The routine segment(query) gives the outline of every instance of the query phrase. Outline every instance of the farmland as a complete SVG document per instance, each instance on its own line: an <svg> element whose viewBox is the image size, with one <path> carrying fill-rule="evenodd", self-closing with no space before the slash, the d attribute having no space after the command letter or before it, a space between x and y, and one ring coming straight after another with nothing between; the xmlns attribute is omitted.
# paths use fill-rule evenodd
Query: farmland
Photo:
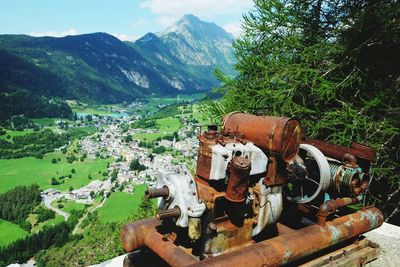
<svg viewBox="0 0 400 267"><path fill-rule="evenodd" d="M0 160L0 193L8 190L20 185L27 185L35 183L39 185L42 190L52 187L61 191L67 191L71 186L74 188L78 188L87 184L90 182L88 176L91 175L92 179L103 179L102 173L108 170L107 169L108 159L85 159L83 162L79 161L75 161L72 163L67 163L66 155L59 152L54 152L45 155L43 159L38 159L31 157L26 157L18 159ZM51 181L52 177L59 179L60 183L59 185L51 185ZM52 163L52 159L56 159L58 163ZM75 169L75 173L71 173L72 169ZM58 178L63 176L67 176L63 179ZM71 178L67 177L71 174Z"/></svg>

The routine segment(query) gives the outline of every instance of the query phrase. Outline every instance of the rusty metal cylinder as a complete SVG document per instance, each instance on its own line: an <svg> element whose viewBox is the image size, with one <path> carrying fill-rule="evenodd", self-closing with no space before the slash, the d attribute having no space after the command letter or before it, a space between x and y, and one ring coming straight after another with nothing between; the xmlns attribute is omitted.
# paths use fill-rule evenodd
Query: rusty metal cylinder
<svg viewBox="0 0 400 267"><path fill-rule="evenodd" d="M156 214L156 218L160 220L168 218L176 218L181 216L181 211L179 207L175 207L171 209L162 210L157 212L159 213Z"/></svg>
<svg viewBox="0 0 400 267"><path fill-rule="evenodd" d="M165 197L165 198L169 196L169 191L168 187L164 186L165 187L154 189L148 189L145 193L146 197L148 198L152 198Z"/></svg>
<svg viewBox="0 0 400 267"><path fill-rule="evenodd" d="M223 126L225 130L238 132L244 135L244 138L253 142L254 144L262 149L271 153L277 154L286 162L292 161L296 155L299 149L301 138L301 128L299 122L294 119L282 117L258 116L250 114L238 113L229 113L224 119Z"/></svg>
<svg viewBox="0 0 400 267"><path fill-rule="evenodd" d="M351 239L382 225L384 218L382 213L376 207L370 207L352 214L340 217L330 222L327 222L324 227L317 225L313 225L266 240L247 247L193 264L185 266L195 267L200 266L204 267L243 266L279 266L290 263L315 253L339 243L343 241Z"/></svg>
<svg viewBox="0 0 400 267"><path fill-rule="evenodd" d="M123 247L127 252L131 252L143 246L146 246L167 262L170 266L183 266L193 264L197 262L193 257L178 247L171 241L167 239L157 231L156 227L160 226L161 222L156 219L147 219L130 223L123 226L121 233L121 239Z"/></svg>
<svg viewBox="0 0 400 267"><path fill-rule="evenodd" d="M249 176L251 169L251 162L248 158L240 156L235 156L232 160L230 164L230 174L228 180L227 188L225 196L229 201L236 202L242 202L245 200L248 189L249 181Z"/></svg>

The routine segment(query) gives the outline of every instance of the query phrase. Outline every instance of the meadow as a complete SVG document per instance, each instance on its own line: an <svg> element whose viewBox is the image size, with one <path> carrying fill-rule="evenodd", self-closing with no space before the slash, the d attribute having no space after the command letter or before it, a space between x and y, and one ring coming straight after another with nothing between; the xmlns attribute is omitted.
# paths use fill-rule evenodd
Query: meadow
<svg viewBox="0 0 400 267"><path fill-rule="evenodd" d="M102 207L98 209L98 215L99 221L103 223L116 222L124 221L134 215L138 208L142 200L146 188L147 187L143 184L135 186L135 192L132 194L124 192L114 192L107 200Z"/></svg>
<svg viewBox="0 0 400 267"><path fill-rule="evenodd" d="M53 152L45 155L43 159L38 159L31 157L27 157L16 159L0 160L0 193L4 192L17 186L23 185L27 185L35 183L39 185L42 190L49 188L54 188L63 191L68 191L71 186L74 188L78 188L88 184L91 180L87 179L90 174L93 180L98 179L102 180L103 178L102 173L107 171L108 159L90 159L86 158L83 162L79 161L75 161L71 164L66 161L66 156L60 152ZM51 185L51 181L52 177L56 178L61 184L57 185ZM61 176L67 176L69 175L73 176L71 178L57 179ZM57 163L52 163L52 158L57 159ZM71 173L72 169L75 169L75 173Z"/></svg>
<svg viewBox="0 0 400 267"><path fill-rule="evenodd" d="M10 222L6 221L0 219L0 247L5 246L12 242L13 241L23 238L28 235L28 232L24 230L17 225Z"/></svg>
<svg viewBox="0 0 400 267"><path fill-rule="evenodd" d="M51 204L51 206L68 213L71 214L71 211L74 210L80 211L85 209L85 204L75 202L75 201L60 199L62 200L57 201L53 201ZM61 208L57 207L59 206L60 203L63 207Z"/></svg>
<svg viewBox="0 0 400 267"><path fill-rule="evenodd" d="M174 132L179 130L180 126L180 122L178 118L170 117L160 119L156 119L156 126L151 128L156 129L157 129L157 132L153 133L139 133L141 132L136 133L133 137L133 139L143 141L150 142L154 142L157 138L161 138L167 135L172 135Z"/></svg>
<svg viewBox="0 0 400 267"><path fill-rule="evenodd" d="M34 131L31 129L27 129L22 131L17 131L7 130L6 134L2 135L0 135L0 139L11 141L13 140L13 137L19 136L23 136L31 133ZM10 138L7 137L10 136Z"/></svg>

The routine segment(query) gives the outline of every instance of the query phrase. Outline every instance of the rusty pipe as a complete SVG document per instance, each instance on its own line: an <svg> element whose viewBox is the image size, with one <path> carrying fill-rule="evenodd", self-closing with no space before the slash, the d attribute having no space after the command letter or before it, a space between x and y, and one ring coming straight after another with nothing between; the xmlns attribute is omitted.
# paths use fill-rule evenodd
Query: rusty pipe
<svg viewBox="0 0 400 267"><path fill-rule="evenodd" d="M382 213L376 207L371 207L356 212L352 214L340 217L332 221L326 223L325 228L318 225L313 225L270 239L255 244L244 248L209 259L189 265L191 267L204 267L245 266L249 267L254 266L278 266L292 262L344 241L358 236L382 225L384 218Z"/></svg>
<svg viewBox="0 0 400 267"><path fill-rule="evenodd" d="M167 262L170 266L184 266L196 263L197 261L190 255L186 253L180 248L178 247L169 240L165 238L157 231L156 227L161 225L160 221L156 219L147 219L130 223L123 226L121 233L121 239L123 247L127 252L133 251L140 247L145 246L149 248Z"/></svg>
<svg viewBox="0 0 400 267"><path fill-rule="evenodd" d="M359 158L372 162L375 160L375 153L374 149L370 148L370 147L359 144L353 143L351 147L347 147L340 145L334 144L324 141L313 139L306 137L301 143L309 144L314 146L318 148L323 154L327 156L338 160L342 160L344 155L347 153Z"/></svg>
<svg viewBox="0 0 400 267"><path fill-rule="evenodd" d="M181 212L180 208L176 206L177 207L175 207L171 209L162 210L157 212L156 217L159 221L160 220L168 218L179 217L181 216Z"/></svg>
<svg viewBox="0 0 400 267"><path fill-rule="evenodd" d="M149 189L145 191L145 196L148 198L168 197L170 193L168 188L169 187L165 186L161 188L151 189Z"/></svg>
<svg viewBox="0 0 400 267"><path fill-rule="evenodd" d="M326 202L321 204L316 215L317 219L317 224L324 227L328 216L336 212L336 210L342 207L353 204L357 202L357 199L354 199L346 197L344 198L340 198L333 200L326 201Z"/></svg>

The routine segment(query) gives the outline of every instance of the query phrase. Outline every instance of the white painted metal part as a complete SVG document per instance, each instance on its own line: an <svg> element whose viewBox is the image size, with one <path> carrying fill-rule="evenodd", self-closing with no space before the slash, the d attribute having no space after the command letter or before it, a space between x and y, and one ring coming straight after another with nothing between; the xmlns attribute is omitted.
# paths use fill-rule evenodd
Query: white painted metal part
<svg viewBox="0 0 400 267"><path fill-rule="evenodd" d="M170 194L166 199L162 198L159 198L158 207L159 210L164 210L179 207L181 211L180 217L176 219L176 225L182 227L188 227L188 221L189 217L200 218L206 208L205 204L199 201L196 184L191 174L182 168L179 167L175 170L160 170L157 174L157 184L156 188L161 188L164 186L168 187Z"/></svg>
<svg viewBox="0 0 400 267"><path fill-rule="evenodd" d="M258 234L269 225L276 223L280 217L282 212L283 206L282 187L266 187L263 183L263 178L258 182L257 187L259 191L259 208L257 222L256 226L253 229L252 235L254 236Z"/></svg>
<svg viewBox="0 0 400 267"><path fill-rule="evenodd" d="M218 144L212 146L212 157L210 173L210 180L217 180L226 179L227 174L226 171L228 167L228 164L231 160L233 156L238 155L245 157L248 157L251 161L251 170L250 175L265 173L267 167L268 161L267 157L261 149L256 146L251 142L247 142L246 144L238 143L229 143L223 146Z"/></svg>

